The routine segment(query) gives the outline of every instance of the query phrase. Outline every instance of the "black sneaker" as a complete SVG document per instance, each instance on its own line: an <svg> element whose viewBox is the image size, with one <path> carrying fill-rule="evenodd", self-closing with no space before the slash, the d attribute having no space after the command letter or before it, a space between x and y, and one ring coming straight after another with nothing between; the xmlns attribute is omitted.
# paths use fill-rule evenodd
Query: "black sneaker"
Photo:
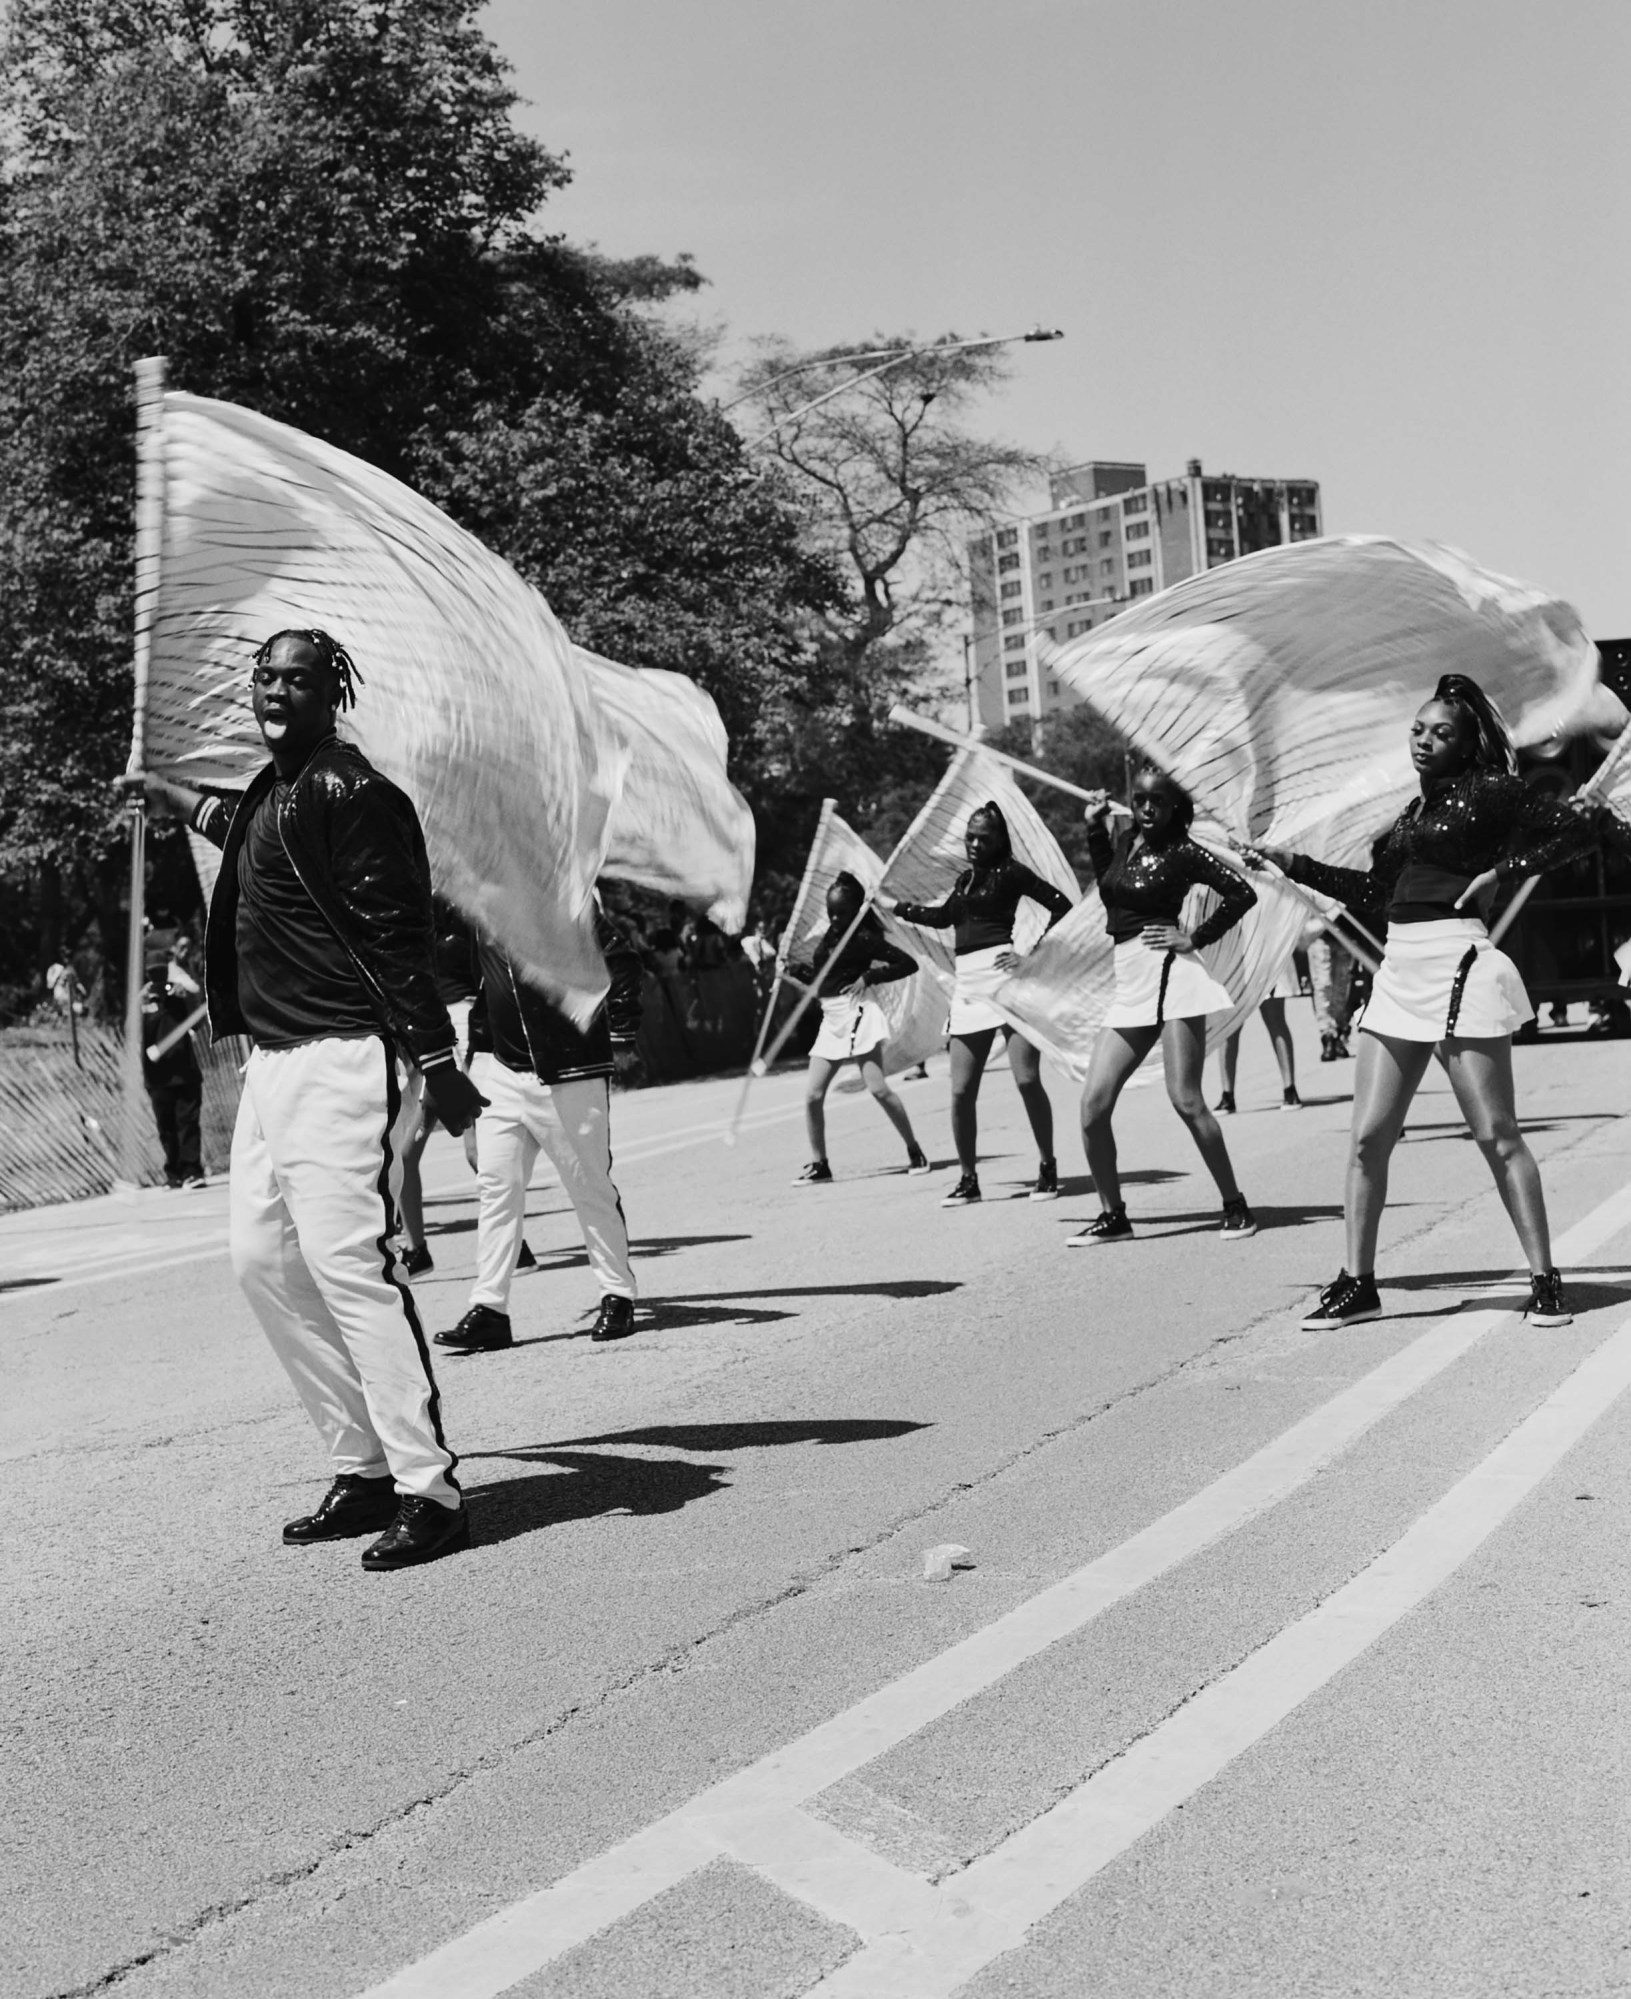
<svg viewBox="0 0 1631 1999"><path fill-rule="evenodd" d="M1039 1172L1035 1186L1030 1190L1028 1198L1033 1201L1047 1201L1057 1199L1060 1193L1056 1162L1052 1160L1039 1162Z"/></svg>
<svg viewBox="0 0 1631 1999"><path fill-rule="evenodd" d="M482 1304L471 1306L453 1329L433 1335L434 1343L467 1352L496 1350L509 1347L514 1343L509 1315Z"/></svg>
<svg viewBox="0 0 1631 1999"><path fill-rule="evenodd" d="M1093 1221L1067 1240L1066 1247L1077 1247L1133 1238L1134 1232L1124 1205L1105 1210Z"/></svg>
<svg viewBox="0 0 1631 1999"><path fill-rule="evenodd" d="M1257 1233L1258 1225L1243 1196L1238 1196L1223 1204L1220 1235L1227 1240L1242 1240L1252 1237Z"/></svg>
<svg viewBox="0 0 1631 1999"><path fill-rule="evenodd" d="M1320 1059L1322 1063L1328 1063L1337 1059L1336 1050L1336 1038L1334 1034L1327 1033L1321 1036L1321 1050Z"/></svg>
<svg viewBox="0 0 1631 1999"><path fill-rule="evenodd" d="M1551 1328L1572 1324L1573 1315L1565 1301L1560 1273L1555 1268L1531 1276L1532 1289L1531 1300L1525 1311L1525 1317L1532 1326Z"/></svg>
<svg viewBox="0 0 1631 1999"><path fill-rule="evenodd" d="M402 1266L407 1276L414 1277L427 1273L434 1268L434 1258L427 1245L420 1246L408 1249L401 1257Z"/></svg>
<svg viewBox="0 0 1631 1999"><path fill-rule="evenodd" d="M1342 1060L1351 1059L1351 1054L1346 1034L1338 1034L1334 1039L1334 1059Z"/></svg>
<svg viewBox="0 0 1631 1999"><path fill-rule="evenodd" d="M1303 1328L1316 1330L1338 1328L1378 1319L1383 1315L1374 1275L1355 1277L1342 1270L1334 1282L1321 1291L1319 1306L1300 1321Z"/></svg>
<svg viewBox="0 0 1631 1999"><path fill-rule="evenodd" d="M906 1172L907 1176L919 1176L927 1174L932 1170L931 1162L922 1149L914 1145L909 1150Z"/></svg>
<svg viewBox="0 0 1631 1999"><path fill-rule="evenodd" d="M960 1207L981 1202L983 1198L976 1173L964 1172L948 1195L941 1202L942 1207Z"/></svg>
<svg viewBox="0 0 1631 1999"><path fill-rule="evenodd" d="M1299 1110L1305 1107L1295 1086L1289 1086L1284 1090L1282 1108L1288 1110Z"/></svg>
<svg viewBox="0 0 1631 1999"><path fill-rule="evenodd" d="M1235 1096L1232 1091L1225 1090L1221 1094L1216 1107L1217 1111L1227 1114L1234 1114L1236 1110Z"/></svg>
<svg viewBox="0 0 1631 1999"><path fill-rule="evenodd" d="M468 1508L462 1504L454 1510L426 1497L410 1496L401 1500L395 1517L383 1536L362 1553L362 1567L373 1571L394 1570L424 1563L469 1546L470 1534Z"/></svg>
<svg viewBox="0 0 1631 1999"><path fill-rule="evenodd" d="M795 1175L791 1184L800 1185L827 1184L832 1182L833 1176L829 1163L823 1159L810 1162Z"/></svg>

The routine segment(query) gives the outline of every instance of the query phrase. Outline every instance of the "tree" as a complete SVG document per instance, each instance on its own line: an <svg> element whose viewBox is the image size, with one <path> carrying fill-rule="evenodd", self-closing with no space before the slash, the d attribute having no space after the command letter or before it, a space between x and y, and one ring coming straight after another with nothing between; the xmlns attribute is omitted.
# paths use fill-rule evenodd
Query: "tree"
<svg viewBox="0 0 1631 1999"><path fill-rule="evenodd" d="M547 590L580 637L636 664L683 665L740 721L758 715L754 676L792 681L815 660L806 620L836 597L828 567L801 547L798 519L773 488L753 478L735 430L696 394L696 362L645 311L648 303L703 282L688 259L607 261L535 232L531 217L568 175L561 160L515 130L504 62L476 25L472 0L13 0L0 73L0 596L12 667L0 691L0 879L26 882L35 920L22 926L36 965L56 947L37 919L52 908L96 910L105 945L115 942L121 835L106 788L128 745L134 359L166 353L174 385L261 409L389 469L434 497Z"/></svg>
<svg viewBox="0 0 1631 1999"><path fill-rule="evenodd" d="M1019 487L1045 470L1045 458L970 430L967 414L1007 378L1007 360L995 349L955 351L956 335L928 343L897 335L801 358L782 342L765 343L743 382L751 449L772 467L803 514L808 539L833 560L848 587L820 619L823 665L810 698L785 710L784 789L804 805L826 785L861 829L882 844L909 819L908 797L920 798L941 772L944 755L886 721L895 702L942 695L933 657L948 620L967 611L966 543L971 531L1006 511ZM904 357L876 373L881 352L906 349Z"/></svg>

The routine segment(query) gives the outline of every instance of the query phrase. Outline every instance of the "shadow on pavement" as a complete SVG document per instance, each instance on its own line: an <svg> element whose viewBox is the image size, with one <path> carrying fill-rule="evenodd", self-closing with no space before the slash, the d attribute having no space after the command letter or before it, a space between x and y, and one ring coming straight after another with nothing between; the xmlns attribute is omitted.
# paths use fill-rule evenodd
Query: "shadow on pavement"
<svg viewBox="0 0 1631 1999"><path fill-rule="evenodd" d="M700 1453L708 1453L809 1443L831 1445L893 1439L931 1426L907 1419L809 1419L805 1420L686 1424L661 1424L598 1436L564 1439L565 1446L624 1444L647 1444Z"/></svg>
<svg viewBox="0 0 1631 1999"><path fill-rule="evenodd" d="M714 1292L674 1295L642 1302L642 1329L663 1330L721 1324L767 1324L797 1316L795 1311L741 1301L853 1296L898 1299L919 1299L943 1295L962 1288L957 1281L901 1279L867 1283L755 1288L739 1292Z"/></svg>
<svg viewBox="0 0 1631 1999"><path fill-rule="evenodd" d="M468 1453L462 1462L478 1459L515 1459L554 1468L549 1471L502 1480L467 1491L475 1543L491 1545L554 1526L615 1513L649 1515L672 1512L727 1486L722 1467L695 1464L684 1460L656 1460L525 1449L513 1452Z"/></svg>
<svg viewBox="0 0 1631 1999"><path fill-rule="evenodd" d="M724 1234L661 1238L630 1239L630 1257L636 1259L666 1256L689 1248L754 1240L750 1234ZM540 1264L553 1270L587 1265L587 1255L581 1246L565 1245L558 1249L537 1249Z"/></svg>
<svg viewBox="0 0 1631 1999"><path fill-rule="evenodd" d="M1191 1213L1141 1215L1135 1211L1130 1216L1136 1230L1147 1230L1152 1240L1194 1233L1218 1233L1221 1208L1215 1207ZM1293 1227L1323 1219L1341 1218L1343 1211L1341 1204L1279 1205L1262 1205L1252 1202L1251 1207L1260 1229ZM1075 1229L1082 1225L1082 1217L1078 1216L1059 1216L1060 1223ZM1399 1201L1389 1205L1402 1208L1416 1204Z"/></svg>

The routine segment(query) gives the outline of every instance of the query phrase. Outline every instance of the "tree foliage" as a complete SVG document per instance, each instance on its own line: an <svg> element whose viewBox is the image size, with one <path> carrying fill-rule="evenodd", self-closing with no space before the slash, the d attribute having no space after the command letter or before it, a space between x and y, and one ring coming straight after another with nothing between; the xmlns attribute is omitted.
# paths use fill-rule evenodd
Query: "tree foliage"
<svg viewBox="0 0 1631 1999"><path fill-rule="evenodd" d="M688 258L605 260L537 232L532 217L568 174L561 160L515 129L505 63L476 25L473 0L12 0L0 81L0 607L13 667L0 691L0 877L68 875L67 904L95 903L111 929L119 835L106 788L128 745L134 360L165 353L173 385L255 407L379 464L438 500L545 590L577 637L633 664L680 666L711 689L737 731L761 729L817 666L808 622L839 596L829 566L802 546L800 521L775 482L753 476L736 431L696 394L696 362L643 308L703 282Z"/></svg>

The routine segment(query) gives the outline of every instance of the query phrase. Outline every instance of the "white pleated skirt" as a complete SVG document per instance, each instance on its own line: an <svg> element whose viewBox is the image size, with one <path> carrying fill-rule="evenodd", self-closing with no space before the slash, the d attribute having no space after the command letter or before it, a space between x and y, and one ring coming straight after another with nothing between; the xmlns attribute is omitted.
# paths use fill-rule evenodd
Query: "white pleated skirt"
<svg viewBox="0 0 1631 1999"><path fill-rule="evenodd" d="M1211 975L1198 955L1151 951L1139 938L1116 944L1114 951L1115 997L1103 1023L1110 1027L1154 1027L1170 1021L1230 1011L1234 1003L1230 994Z"/></svg>
<svg viewBox="0 0 1631 1999"><path fill-rule="evenodd" d="M1371 995L1356 1024L1361 1030L1400 1040L1435 1043L1452 1033L1466 1038L1494 1038L1509 1035L1535 1015L1517 966L1492 943L1483 922L1470 917L1392 926Z"/></svg>
<svg viewBox="0 0 1631 1999"><path fill-rule="evenodd" d="M820 998L822 1024L810 1052L811 1056L834 1062L863 1057L877 1049L887 1039L887 1023L880 1007L869 995L838 995Z"/></svg>
<svg viewBox="0 0 1631 1999"><path fill-rule="evenodd" d="M1007 943L956 955L955 980L947 1030L950 1035L967 1035L1010 1025L994 1003L994 995L1009 974L996 968L996 958L1013 950L1012 943Z"/></svg>

